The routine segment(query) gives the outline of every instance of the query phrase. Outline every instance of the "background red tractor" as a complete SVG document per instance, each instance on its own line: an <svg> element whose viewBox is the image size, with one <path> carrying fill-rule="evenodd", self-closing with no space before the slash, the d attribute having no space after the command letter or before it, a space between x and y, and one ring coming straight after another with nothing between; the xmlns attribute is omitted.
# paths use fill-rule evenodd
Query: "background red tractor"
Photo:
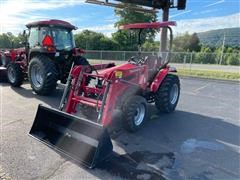
<svg viewBox="0 0 240 180"><path fill-rule="evenodd" d="M112 144L106 128L116 120L115 115L115 111L120 111L124 127L131 132L135 132L141 128L148 117L148 107L147 103L154 103L159 111L169 113L175 110L177 105L180 93L180 84L178 76L175 74L176 70L168 65L170 58L171 52L164 52L160 53L156 56L142 56L140 39L143 29L155 29L166 28L170 30L170 43L169 48L171 49L173 36L170 26L174 26L175 22L156 22L152 23L142 23L126 25L121 27L123 29L139 29L139 52L138 56L133 57L127 62L121 65L107 64L100 64L89 66L76 66L72 69L65 88L60 105L58 110L39 105L37 113L31 130L30 135L53 148L81 162L90 167L94 167L99 162L108 157L112 151ZM87 119L79 117L77 113L79 109L89 118ZM89 67L93 70L91 74L88 70ZM96 114L95 119L89 116Z"/></svg>
<svg viewBox="0 0 240 180"><path fill-rule="evenodd" d="M63 83L65 83L72 65L89 65L86 59L81 56L83 52L81 49L75 48L75 44L74 39L72 32L76 27L67 22L59 20L49 20L45 21L40 21L27 24L28 32L24 31L27 40L24 42L25 46L24 48L12 49L1 53L1 65L7 68L7 78L11 85L16 87L21 86L25 77L28 77L30 83L33 90L38 94L45 95L51 93L56 87L57 82L59 79Z"/></svg>

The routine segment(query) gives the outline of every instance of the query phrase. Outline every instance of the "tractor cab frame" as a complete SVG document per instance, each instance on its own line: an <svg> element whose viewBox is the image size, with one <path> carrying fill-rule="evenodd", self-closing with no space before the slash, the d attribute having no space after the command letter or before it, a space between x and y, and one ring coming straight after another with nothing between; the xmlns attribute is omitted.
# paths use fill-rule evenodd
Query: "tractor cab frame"
<svg viewBox="0 0 240 180"><path fill-rule="evenodd" d="M44 95L48 95L56 88L57 82L59 79L62 83L66 83L67 78L71 68L74 65L89 65L88 61L81 56L84 52L82 49L76 48L72 31L78 29L70 23L60 20L54 20L39 21L30 23L25 26L28 28L28 33L25 32L26 37L25 48L13 49L9 51L9 62L7 66L7 76L9 81L11 85L16 87L21 86L25 77L28 77L30 83L32 88L37 94Z"/></svg>

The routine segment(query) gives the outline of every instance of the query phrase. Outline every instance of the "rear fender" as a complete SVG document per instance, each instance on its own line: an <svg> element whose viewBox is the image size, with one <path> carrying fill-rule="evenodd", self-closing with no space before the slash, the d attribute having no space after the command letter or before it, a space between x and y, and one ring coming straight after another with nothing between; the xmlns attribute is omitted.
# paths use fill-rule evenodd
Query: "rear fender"
<svg viewBox="0 0 240 180"><path fill-rule="evenodd" d="M158 89L162 82L165 78L169 72L177 72L176 68L172 67L169 67L169 66L165 68L160 70L154 79L154 80L151 85L150 88L151 92L154 92L155 93Z"/></svg>
<svg viewBox="0 0 240 180"><path fill-rule="evenodd" d="M19 64L20 68L21 68L23 73L26 74L27 74L27 72L28 68L26 67L28 67L26 61L16 61L12 63Z"/></svg>
<svg viewBox="0 0 240 180"><path fill-rule="evenodd" d="M21 54L16 54L15 59L11 61L14 63L19 64L23 72L23 73L27 73L28 69L28 64L26 54L23 52L19 53Z"/></svg>

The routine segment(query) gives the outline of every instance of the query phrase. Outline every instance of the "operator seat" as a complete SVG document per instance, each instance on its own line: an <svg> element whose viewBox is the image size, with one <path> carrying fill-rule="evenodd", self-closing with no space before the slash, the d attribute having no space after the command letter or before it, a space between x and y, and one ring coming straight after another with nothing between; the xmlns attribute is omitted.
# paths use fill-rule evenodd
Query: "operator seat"
<svg viewBox="0 0 240 180"><path fill-rule="evenodd" d="M145 59L145 63L148 67L149 71L149 80L150 82L153 81L154 78L158 72L158 69L161 67L162 61L161 57L159 57L155 55L156 56L152 55L148 55L150 56L146 56Z"/></svg>

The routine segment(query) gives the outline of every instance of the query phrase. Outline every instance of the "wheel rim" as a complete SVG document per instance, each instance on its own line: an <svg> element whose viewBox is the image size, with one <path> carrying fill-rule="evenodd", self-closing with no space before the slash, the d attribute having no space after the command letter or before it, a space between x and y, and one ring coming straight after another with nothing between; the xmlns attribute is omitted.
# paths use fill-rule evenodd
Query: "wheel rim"
<svg viewBox="0 0 240 180"><path fill-rule="evenodd" d="M174 105L177 101L179 94L179 88L177 84L173 84L173 85L170 92L170 103Z"/></svg>
<svg viewBox="0 0 240 180"><path fill-rule="evenodd" d="M146 110L144 104L140 104L138 108L136 110L134 118L134 122L136 126L138 126L143 122L145 115Z"/></svg>
<svg viewBox="0 0 240 180"><path fill-rule="evenodd" d="M16 79L16 73L12 67L10 66L8 69L8 78L11 83L14 83Z"/></svg>
<svg viewBox="0 0 240 180"><path fill-rule="evenodd" d="M31 79L34 86L38 88L42 86L43 82L43 74L41 68L37 65L33 65L31 69Z"/></svg>

